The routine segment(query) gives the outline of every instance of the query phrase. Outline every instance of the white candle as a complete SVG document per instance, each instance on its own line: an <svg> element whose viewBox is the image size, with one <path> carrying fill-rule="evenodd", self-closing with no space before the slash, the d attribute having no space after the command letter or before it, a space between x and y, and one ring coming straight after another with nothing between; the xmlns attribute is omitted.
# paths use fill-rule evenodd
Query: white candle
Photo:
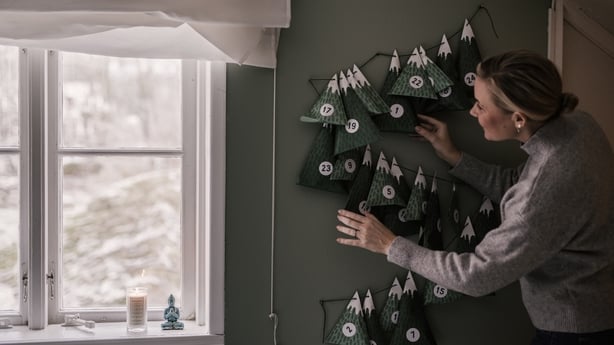
<svg viewBox="0 0 614 345"><path fill-rule="evenodd" d="M147 328L147 288L143 287L133 287L127 289L126 297L127 315L127 328L128 332L144 332Z"/></svg>

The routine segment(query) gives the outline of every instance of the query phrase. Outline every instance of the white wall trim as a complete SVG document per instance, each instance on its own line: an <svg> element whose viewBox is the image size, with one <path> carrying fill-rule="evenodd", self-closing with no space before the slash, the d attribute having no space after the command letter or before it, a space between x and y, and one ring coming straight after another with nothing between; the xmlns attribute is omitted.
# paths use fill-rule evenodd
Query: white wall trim
<svg viewBox="0 0 614 345"><path fill-rule="evenodd" d="M550 8L548 14L549 23L548 28L548 57L558 68L561 74L563 71L563 45L564 9L564 0L553 0Z"/></svg>
<svg viewBox="0 0 614 345"><path fill-rule="evenodd" d="M200 80L208 82L199 84L199 93L206 93L204 102L199 109L198 124L206 134L203 141L198 143L198 164L199 174L206 177L199 187L201 197L198 201L198 216L199 228L197 239L200 247L206 249L200 252L197 261L197 270L199 285L204 286L203 290L197 292L197 307L196 320L197 324L206 326L207 334L224 334L224 271L225 219L226 131L226 64L218 62L210 62L200 61L199 66Z"/></svg>

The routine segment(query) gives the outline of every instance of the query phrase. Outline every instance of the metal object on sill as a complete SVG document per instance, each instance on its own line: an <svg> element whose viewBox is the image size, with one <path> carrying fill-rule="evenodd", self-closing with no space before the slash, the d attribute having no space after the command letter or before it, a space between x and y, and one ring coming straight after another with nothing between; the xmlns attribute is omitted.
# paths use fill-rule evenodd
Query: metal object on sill
<svg viewBox="0 0 614 345"><path fill-rule="evenodd" d="M95 328L95 323L94 321L86 320L81 319L78 313L76 314L66 314L65 317L65 323L61 326L66 327L84 326L87 328Z"/></svg>
<svg viewBox="0 0 614 345"><path fill-rule="evenodd" d="M12 328L12 323L11 325L10 319L6 318L1 318L0 321L0 329L8 329Z"/></svg>

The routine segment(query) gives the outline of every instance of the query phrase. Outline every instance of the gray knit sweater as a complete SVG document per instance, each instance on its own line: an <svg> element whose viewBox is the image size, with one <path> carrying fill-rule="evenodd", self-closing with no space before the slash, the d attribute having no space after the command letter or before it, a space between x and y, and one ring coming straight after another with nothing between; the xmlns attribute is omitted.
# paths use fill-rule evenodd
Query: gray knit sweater
<svg viewBox="0 0 614 345"><path fill-rule="evenodd" d="M519 279L524 303L535 327L544 330L566 332L591 332L614 328L614 156L607 139L597 123L586 113L574 112L550 121L535 133L522 147L530 156L520 169L508 169L486 164L466 154L450 172L500 204L502 224L490 231L473 253L460 254L426 249L403 237L396 237L389 250L388 261L409 269L445 287L474 296L486 295Z"/></svg>

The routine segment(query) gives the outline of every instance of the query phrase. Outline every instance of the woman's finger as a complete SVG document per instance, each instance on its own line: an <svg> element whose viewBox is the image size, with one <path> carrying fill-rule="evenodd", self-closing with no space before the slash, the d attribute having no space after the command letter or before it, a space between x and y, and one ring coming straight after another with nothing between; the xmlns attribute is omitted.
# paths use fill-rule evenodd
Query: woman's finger
<svg viewBox="0 0 614 345"><path fill-rule="evenodd" d="M436 130L428 130L420 126L416 126L415 131L428 141L432 143L436 138Z"/></svg>
<svg viewBox="0 0 614 345"><path fill-rule="evenodd" d="M361 221L364 217L363 215L347 210L343 209L339 209L338 212L338 214L348 218L353 219L359 221Z"/></svg>
<svg viewBox="0 0 614 345"><path fill-rule="evenodd" d="M363 223L351 218L338 214L337 217L338 221L349 227L353 229L356 229Z"/></svg>
<svg viewBox="0 0 614 345"><path fill-rule="evenodd" d="M338 212L337 219L344 224L353 228L357 228L363 224L366 218L365 216L346 210L340 209L342 210L338 210Z"/></svg>
<svg viewBox="0 0 614 345"><path fill-rule="evenodd" d="M438 127L435 127L435 126L428 123L420 123L418 126L425 129L429 131L432 131Z"/></svg>
<svg viewBox="0 0 614 345"><path fill-rule="evenodd" d="M422 120L436 127L437 127L443 124L444 123L432 117L424 115L418 114L417 116Z"/></svg>
<svg viewBox="0 0 614 345"><path fill-rule="evenodd" d="M336 228L338 231L344 234L355 238L358 232L357 230L352 228L340 225L337 225Z"/></svg>
<svg viewBox="0 0 614 345"><path fill-rule="evenodd" d="M363 247L361 246L360 245L360 241L356 239L344 238L337 238L336 241L340 244L352 246L357 247Z"/></svg>

